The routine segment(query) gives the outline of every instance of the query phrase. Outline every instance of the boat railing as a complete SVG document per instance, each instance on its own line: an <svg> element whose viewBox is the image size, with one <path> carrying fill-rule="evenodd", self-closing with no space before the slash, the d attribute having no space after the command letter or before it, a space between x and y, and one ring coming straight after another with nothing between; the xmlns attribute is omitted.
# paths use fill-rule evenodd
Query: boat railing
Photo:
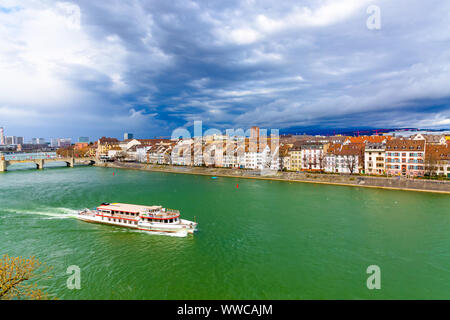
<svg viewBox="0 0 450 320"><path fill-rule="evenodd" d="M85 209L81 211L80 210L79 215L90 216L95 216L95 213L88 209Z"/></svg>
<svg viewBox="0 0 450 320"><path fill-rule="evenodd" d="M155 213L152 214L146 213L141 214L142 217L157 218L174 218L179 216L180 214L178 210L169 211L165 210L167 211L162 211Z"/></svg>
<svg viewBox="0 0 450 320"><path fill-rule="evenodd" d="M112 214L113 213L105 213L107 214L102 214L104 217L118 219L129 219L134 220L138 219L138 216L132 215L128 215L116 213Z"/></svg>

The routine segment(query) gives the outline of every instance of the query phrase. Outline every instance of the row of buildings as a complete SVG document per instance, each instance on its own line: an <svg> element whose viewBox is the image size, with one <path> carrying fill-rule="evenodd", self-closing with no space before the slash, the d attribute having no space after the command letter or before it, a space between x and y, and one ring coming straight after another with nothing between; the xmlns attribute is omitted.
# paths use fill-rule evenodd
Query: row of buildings
<svg viewBox="0 0 450 320"><path fill-rule="evenodd" d="M24 143L24 139L23 137L11 136L5 136L5 134L4 127L0 127L0 145L15 145L22 144Z"/></svg>
<svg viewBox="0 0 450 320"><path fill-rule="evenodd" d="M418 134L405 138L383 135L353 137L339 136L328 137L318 136L276 136L264 137L259 135L259 130L253 129L249 137L235 137L215 135L185 139L127 139L120 141L114 138L103 137L90 146L88 153L92 156L96 156L106 161L131 161L154 164L189 166L212 166L216 167L286 171L302 171L344 174L359 174L415 177L429 175L442 175L450 177L450 136Z"/></svg>

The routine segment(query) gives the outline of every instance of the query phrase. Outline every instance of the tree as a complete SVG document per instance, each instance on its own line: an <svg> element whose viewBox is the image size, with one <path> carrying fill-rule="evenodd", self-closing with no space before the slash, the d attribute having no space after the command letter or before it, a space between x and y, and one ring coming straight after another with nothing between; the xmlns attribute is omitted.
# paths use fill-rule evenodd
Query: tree
<svg viewBox="0 0 450 320"><path fill-rule="evenodd" d="M302 160L302 166L300 167L308 169L307 168L308 164L307 160L308 162L308 159L306 155L307 154L304 154Z"/></svg>
<svg viewBox="0 0 450 320"><path fill-rule="evenodd" d="M318 158L319 162L317 163L319 163L320 171L324 171L326 162L326 154L323 152L322 151L319 155L319 160Z"/></svg>
<svg viewBox="0 0 450 320"><path fill-rule="evenodd" d="M318 161L316 156L315 154L313 155L309 155L309 170L312 171L314 166L314 168L317 167Z"/></svg>
<svg viewBox="0 0 450 320"><path fill-rule="evenodd" d="M78 158L81 157L85 157L89 156L89 147L87 146L83 147L77 148L74 149L74 157Z"/></svg>
<svg viewBox="0 0 450 320"><path fill-rule="evenodd" d="M56 150L56 153L58 156L67 158L68 157L72 157L74 154L74 150L73 146L68 146L66 147L62 147Z"/></svg>
<svg viewBox="0 0 450 320"><path fill-rule="evenodd" d="M270 150L266 152L263 152L263 157L262 161L263 169L266 168L270 169L271 168L272 160L272 155L270 151Z"/></svg>
<svg viewBox="0 0 450 320"><path fill-rule="evenodd" d="M357 168L358 160L357 162L358 156L354 155L347 155L345 158L345 163L346 167L350 173L350 175L354 173L355 168Z"/></svg>
<svg viewBox="0 0 450 320"><path fill-rule="evenodd" d="M124 161L124 159L125 159L127 155L125 151L120 151L116 153L113 158L115 159L113 160L120 161Z"/></svg>
<svg viewBox="0 0 450 320"><path fill-rule="evenodd" d="M48 294L38 288L36 283L30 283L30 281L39 279L51 269L47 267L34 257L27 258L17 257L11 257L6 254L0 259L0 300L23 299L37 300L48 299Z"/></svg>
<svg viewBox="0 0 450 320"><path fill-rule="evenodd" d="M439 166L439 148L434 146L426 146L428 147L425 153L424 165L425 173L424 171L425 176L432 176L436 175L437 169L438 164Z"/></svg>

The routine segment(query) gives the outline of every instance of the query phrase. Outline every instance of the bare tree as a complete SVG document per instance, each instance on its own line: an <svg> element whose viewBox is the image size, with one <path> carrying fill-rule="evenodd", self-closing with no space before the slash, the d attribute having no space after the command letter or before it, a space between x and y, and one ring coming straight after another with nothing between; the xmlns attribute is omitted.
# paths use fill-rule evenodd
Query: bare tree
<svg viewBox="0 0 450 320"><path fill-rule="evenodd" d="M437 173L437 167L439 164L439 153L437 148L429 147L427 151L425 152L424 165L424 172L425 176L435 176Z"/></svg>
<svg viewBox="0 0 450 320"><path fill-rule="evenodd" d="M318 161L319 165L321 171L324 171L325 165L325 153L323 153L321 152L319 156L319 163Z"/></svg>
<svg viewBox="0 0 450 320"><path fill-rule="evenodd" d="M308 166L308 159L305 153L302 160L302 167L305 166L305 167Z"/></svg>
<svg viewBox="0 0 450 320"><path fill-rule="evenodd" d="M358 157L354 155L347 155L345 159L345 163L346 167L350 173L351 176L354 172L355 168L357 168L358 163L357 158L358 160Z"/></svg>
<svg viewBox="0 0 450 320"><path fill-rule="evenodd" d="M314 156L310 155L309 168L310 171L312 171L313 167L316 167L318 163L317 159L315 155Z"/></svg>
<svg viewBox="0 0 450 320"><path fill-rule="evenodd" d="M117 152L114 157L114 160L121 161L123 161L126 157L127 155L125 151L119 151L121 152Z"/></svg>

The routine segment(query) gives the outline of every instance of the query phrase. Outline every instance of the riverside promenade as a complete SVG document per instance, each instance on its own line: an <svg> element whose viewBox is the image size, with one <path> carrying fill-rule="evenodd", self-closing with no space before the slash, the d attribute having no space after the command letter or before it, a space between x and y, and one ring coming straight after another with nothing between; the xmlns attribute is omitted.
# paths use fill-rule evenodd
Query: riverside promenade
<svg viewBox="0 0 450 320"><path fill-rule="evenodd" d="M284 172L274 171L262 172L259 170L255 170L224 168L213 168L182 166L160 165L137 163L113 162L109 163L96 163L95 166L104 167L126 169L161 172L172 173L202 175L222 177L230 177L252 179L257 179L292 182L324 184L385 189L427 192L450 194L450 180L435 180L417 179L398 177L384 177L353 175L320 174L316 173L298 172Z"/></svg>

